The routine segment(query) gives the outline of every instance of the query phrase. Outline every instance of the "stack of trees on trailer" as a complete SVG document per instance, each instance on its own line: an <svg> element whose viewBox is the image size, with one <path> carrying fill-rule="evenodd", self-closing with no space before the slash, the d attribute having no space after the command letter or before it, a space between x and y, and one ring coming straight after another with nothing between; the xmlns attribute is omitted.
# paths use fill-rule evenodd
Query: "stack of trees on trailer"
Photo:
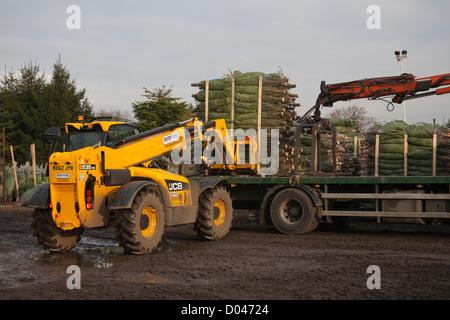
<svg viewBox="0 0 450 320"><path fill-rule="evenodd" d="M332 139L331 135L327 134L321 134L320 139L320 171L328 173L333 171L333 157ZM302 133L300 140L300 157L299 161L300 167L298 171L301 172L310 172L313 164L311 163L312 147L312 142L313 136L309 133ZM337 169L343 164L339 161L340 154L341 156L345 151L344 147L343 147L338 142L337 147ZM294 146L292 146L292 150L294 150Z"/></svg>
<svg viewBox="0 0 450 320"><path fill-rule="evenodd" d="M293 170L293 153L291 148L294 144L293 135L290 129L294 126L297 115L294 110L299 104L295 102L297 95L290 93L290 89L295 88L295 84L289 83L289 79L284 76L282 72L268 74L257 72L242 73L234 70L230 75L226 75L220 79L210 80L192 84L192 86L199 87L199 92L193 95L197 102L197 116L204 121L210 121L216 119L225 119L228 128L245 130L252 129L257 130L259 123L261 129L267 129L269 150L274 150L270 144L270 129L279 129L279 153L280 165L278 175L283 175ZM260 117L257 116L260 109Z"/></svg>
<svg viewBox="0 0 450 320"><path fill-rule="evenodd" d="M450 175L450 129L447 127L434 125L423 123L418 123L410 125L402 121L393 121L377 127L367 133L367 140L369 144L369 174L390 175L424 176L433 175Z"/></svg>
<svg viewBox="0 0 450 320"><path fill-rule="evenodd" d="M331 119L331 124L336 128L337 136L336 160L337 175L386 175L417 176L450 175L450 128L443 126L438 126L424 123L408 124L402 121L395 120L382 125L377 126L366 132L361 131L358 125L349 119ZM332 172L332 159L331 136L322 134L321 139L321 171L327 173ZM305 133L301 139L300 172L310 172L311 136Z"/></svg>
<svg viewBox="0 0 450 320"><path fill-rule="evenodd" d="M359 125L350 119L331 119L331 124L335 127L337 134L336 157L336 175L388 175L415 176L450 175L450 128L443 126L437 126L424 123L408 124L402 121L392 121L374 128L366 132L361 131ZM321 159L320 172L329 173L333 172L332 143L331 134L321 134ZM300 167L299 172L311 173L311 154L312 136L306 133L301 135L300 146Z"/></svg>
<svg viewBox="0 0 450 320"><path fill-rule="evenodd" d="M341 175L362 175L367 173L367 166L364 161L357 161L367 157L367 148L365 142L364 135L361 131L360 126L357 122L351 119L341 119L333 118L329 120L331 124L336 130L336 174ZM327 173L333 172L333 155L332 134L320 134L321 152L320 172ZM301 135L300 144L300 165L299 172L311 173L311 166L312 138L311 134L307 132Z"/></svg>
<svg viewBox="0 0 450 320"><path fill-rule="evenodd" d="M338 165L338 173L344 175L368 175L368 149L364 132L361 129L361 123L353 119L343 119L333 118L330 119L331 123L335 128L337 133L337 141L341 148L337 149Z"/></svg>

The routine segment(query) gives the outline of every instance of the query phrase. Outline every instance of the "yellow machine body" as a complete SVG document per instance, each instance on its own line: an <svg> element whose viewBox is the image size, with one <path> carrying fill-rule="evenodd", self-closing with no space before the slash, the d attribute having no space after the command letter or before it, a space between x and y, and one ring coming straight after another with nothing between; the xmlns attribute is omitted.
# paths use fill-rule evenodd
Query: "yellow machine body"
<svg viewBox="0 0 450 320"><path fill-rule="evenodd" d="M203 140L203 133L207 130L216 130L222 138L228 136L224 120L216 120L207 128L195 118L178 126L171 126L159 128L153 132L139 134L130 136L110 146L96 145L69 152L61 152L53 153L49 160L50 196L52 217L57 227L63 230L69 230L83 226L90 227L108 226L111 209L121 208L116 204L122 202L119 198L127 194L118 192L126 184L133 181L147 182L153 185L160 195L163 204L167 212L166 221L171 225L195 221L197 209L198 191L187 178L164 170L148 167L152 160L175 149L184 150L186 141ZM96 124L104 131L108 131L111 126L121 122L99 122L89 124L77 123L66 124L66 131L73 130L80 130L84 127L92 128ZM223 141L225 153L231 151L234 144L230 141ZM175 213L183 209L186 217L181 220L175 217ZM224 157L233 155L223 154ZM170 213L174 213L173 218Z"/></svg>

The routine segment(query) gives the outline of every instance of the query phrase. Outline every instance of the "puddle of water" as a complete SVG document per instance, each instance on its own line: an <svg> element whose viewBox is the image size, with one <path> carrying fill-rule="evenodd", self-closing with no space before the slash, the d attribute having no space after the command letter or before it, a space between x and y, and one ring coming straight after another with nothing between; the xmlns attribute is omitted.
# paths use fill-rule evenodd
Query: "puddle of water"
<svg viewBox="0 0 450 320"><path fill-rule="evenodd" d="M110 268L114 266L114 263L110 261L113 257L123 254L123 248L115 246L107 246L105 247L75 248L71 251L63 253L55 253L45 252L31 259L39 264L43 264L49 267L66 267L70 265L76 265L82 268Z"/></svg>
<svg viewBox="0 0 450 320"><path fill-rule="evenodd" d="M21 248L19 249L13 249L7 252L0 253L0 287L5 288L14 288L29 284L38 281L46 281L47 279L46 274L40 270L36 270L34 261L33 260L35 253L26 249Z"/></svg>
<svg viewBox="0 0 450 320"><path fill-rule="evenodd" d="M51 267L66 267L71 265L75 265L81 268L111 268L115 264L107 260L109 259L103 255L99 255L73 253L69 253L59 254L59 257L47 257L43 256L34 260Z"/></svg>
<svg viewBox="0 0 450 320"><path fill-rule="evenodd" d="M117 242L111 239L103 238L82 237L75 248L72 251L82 252L86 250L93 251L93 250L97 250L103 252L105 251L105 253L112 252L120 253L120 248ZM118 249L113 249L116 248ZM122 252L123 254L123 249Z"/></svg>
<svg viewBox="0 0 450 320"><path fill-rule="evenodd" d="M108 256L113 256L122 255L124 252L123 248L118 245L117 241L112 239L104 238L95 238L86 236L88 237L82 237L80 241L77 245L72 251L78 254L78 259L79 263L78 266L83 267L93 267L101 269L110 268L115 264L109 261Z"/></svg>
<svg viewBox="0 0 450 320"><path fill-rule="evenodd" d="M22 277L16 280L20 283L30 283L35 281L36 279L33 277Z"/></svg>
<svg viewBox="0 0 450 320"><path fill-rule="evenodd" d="M165 240L164 238L160 246L157 248L157 252L160 253L171 253L175 252L182 251L182 249L181 242L176 240L166 238Z"/></svg>
<svg viewBox="0 0 450 320"><path fill-rule="evenodd" d="M100 262L96 262L94 266L97 268L101 269L104 268L110 268L114 266L115 265L111 262L103 261L98 261Z"/></svg>
<svg viewBox="0 0 450 320"><path fill-rule="evenodd" d="M94 237L84 236L75 248L68 252L64 253L52 253L46 250L36 243L35 238L28 236L25 239L16 237L0 240L0 288L15 288L37 283L45 283L59 279L63 280L67 278L66 269L71 265L75 265L81 268L91 268L106 269L115 267L117 257L123 254L123 249L113 237L108 237L104 239L98 239ZM11 246L11 242L21 245Z"/></svg>

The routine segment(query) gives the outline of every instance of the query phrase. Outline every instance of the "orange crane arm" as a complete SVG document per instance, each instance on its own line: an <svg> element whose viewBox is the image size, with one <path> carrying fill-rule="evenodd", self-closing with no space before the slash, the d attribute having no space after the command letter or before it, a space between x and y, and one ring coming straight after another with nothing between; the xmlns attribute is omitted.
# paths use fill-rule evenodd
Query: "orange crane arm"
<svg viewBox="0 0 450 320"><path fill-rule="evenodd" d="M417 78L412 74L405 74L398 76L372 78L326 85L325 81L321 81L321 91L316 101L315 106L308 111L300 120L300 122L305 121L311 112L315 110L314 115L314 121L320 121L320 106L332 107L334 102L366 98L373 100L386 96L392 96L392 102L397 103L401 103L406 100L433 95L440 95L450 93L450 73L422 78ZM429 90L444 86L449 86L431 91Z"/></svg>

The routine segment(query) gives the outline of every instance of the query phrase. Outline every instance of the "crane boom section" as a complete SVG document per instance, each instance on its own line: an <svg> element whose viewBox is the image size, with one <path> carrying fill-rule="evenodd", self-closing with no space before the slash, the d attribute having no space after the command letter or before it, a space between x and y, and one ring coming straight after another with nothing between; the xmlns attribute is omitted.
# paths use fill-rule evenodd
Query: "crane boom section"
<svg viewBox="0 0 450 320"><path fill-rule="evenodd" d="M385 77L357 80L355 81L326 85L323 81L321 85L321 92L318 97L316 104L320 104L326 106L332 106L334 102L365 98L374 99L384 96L394 95L393 102L401 103L405 97L411 97L416 95L417 93L427 91L434 88L450 85L450 73L440 75L421 78L417 78L411 74L403 74L399 76ZM441 94L448 93L449 88L439 89L432 93L437 95Z"/></svg>
<svg viewBox="0 0 450 320"><path fill-rule="evenodd" d="M314 111L313 122L321 121L320 108L323 106L328 107L332 107L335 102L367 98L373 100L388 96L392 96L392 103L401 103L404 101L432 95L440 95L450 93L450 73L420 78L416 78L413 74L404 73L399 76L394 76L371 78L333 84L326 84L325 81L321 81L320 91L314 106L305 113L301 118L299 122L309 121L310 114Z"/></svg>

